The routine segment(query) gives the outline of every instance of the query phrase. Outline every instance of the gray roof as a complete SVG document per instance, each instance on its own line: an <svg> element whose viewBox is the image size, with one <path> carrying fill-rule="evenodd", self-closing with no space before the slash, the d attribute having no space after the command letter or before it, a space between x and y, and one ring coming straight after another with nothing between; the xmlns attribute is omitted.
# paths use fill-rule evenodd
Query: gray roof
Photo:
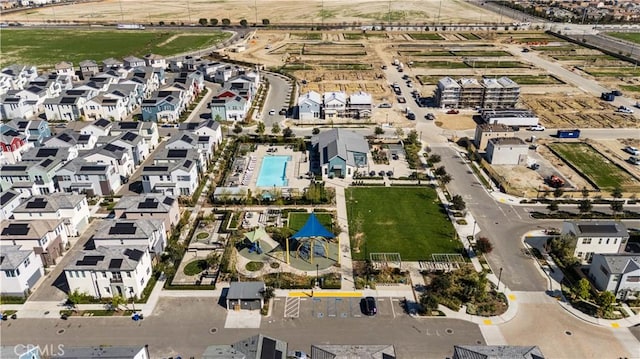
<svg viewBox="0 0 640 359"><path fill-rule="evenodd" d="M32 250L20 250L21 246L15 245L17 246L0 246L0 270L10 270L18 268L19 265L23 263L26 258L34 251Z"/></svg>
<svg viewBox="0 0 640 359"><path fill-rule="evenodd" d="M52 232L62 223L63 219L52 219L50 220L36 220L32 221L26 220L5 220L0 223L0 240L39 240L44 237L47 233Z"/></svg>
<svg viewBox="0 0 640 359"><path fill-rule="evenodd" d="M259 334L237 342L231 345L231 347L245 354L247 359L285 359L287 354L287 343L281 340L269 337Z"/></svg>
<svg viewBox="0 0 640 359"><path fill-rule="evenodd" d="M69 171L75 174L92 175L97 175L104 174L108 172L111 165L109 164L89 162L83 158L76 158L66 163L62 168Z"/></svg>
<svg viewBox="0 0 640 359"><path fill-rule="evenodd" d="M235 349L230 345L213 345L207 347L202 355L202 359L246 359L247 357L245 354Z"/></svg>
<svg viewBox="0 0 640 359"><path fill-rule="evenodd" d="M133 346L129 347L123 346L110 346L88 347L71 347L65 346L63 355L58 357L65 359L84 359L95 358L118 359L132 359L139 356L136 355L144 350L146 352L147 348L140 346ZM148 353L145 357L149 357Z"/></svg>
<svg viewBox="0 0 640 359"><path fill-rule="evenodd" d="M608 268L608 271L612 274L622 274L630 263L637 268L640 268L640 255L636 254L595 254L594 257L599 256L603 257L605 263Z"/></svg>
<svg viewBox="0 0 640 359"><path fill-rule="evenodd" d="M261 281L257 281L255 282L231 282L228 293L226 298L231 300L242 299L263 299L262 293L265 289L265 283Z"/></svg>
<svg viewBox="0 0 640 359"><path fill-rule="evenodd" d="M135 269L143 256L148 252L148 247L139 245L134 247L130 245L126 247L120 246L100 246L95 249L89 250L82 250L75 255L64 269L67 270L99 270L130 271Z"/></svg>
<svg viewBox="0 0 640 359"><path fill-rule="evenodd" d="M577 237L629 237L628 231L623 223L611 221L580 221L578 222L570 222L572 226L573 232Z"/></svg>
<svg viewBox="0 0 640 359"><path fill-rule="evenodd" d="M544 356L537 346L461 346L455 345L453 357L455 359L537 359L544 359Z"/></svg>
<svg viewBox="0 0 640 359"><path fill-rule="evenodd" d="M36 195L23 202L14 209L14 213L42 212L44 213L57 211L59 209L73 209L76 205L80 203L85 199L84 195L57 192L47 195Z"/></svg>
<svg viewBox="0 0 640 359"><path fill-rule="evenodd" d="M395 349L393 345L328 345L311 345L311 357L315 358L350 359L391 359L396 358Z"/></svg>
<svg viewBox="0 0 640 359"><path fill-rule="evenodd" d="M360 153L367 154L369 150L368 143L362 135L354 132L339 128L335 128L327 131L322 132L312 138L313 146L317 145L321 158L321 163L326 163L333 158L337 156L343 159L351 166L355 166L355 162L353 157L353 153Z"/></svg>
<svg viewBox="0 0 640 359"><path fill-rule="evenodd" d="M139 219L135 220L118 219L105 221L99 224L93 237L94 240L104 240L121 239L125 240L130 239L147 239L151 237L152 233L161 229L164 222L160 219Z"/></svg>
<svg viewBox="0 0 640 359"><path fill-rule="evenodd" d="M142 212L147 213L151 212L156 213L166 213L170 211L172 206L176 203L176 199L173 197L160 194L147 194L143 195L138 195L124 196L119 200L114 209L119 210L123 210L126 212L138 213Z"/></svg>
<svg viewBox="0 0 640 359"><path fill-rule="evenodd" d="M495 137L497 138L493 138L489 139L489 143L490 142L494 145L515 145L526 146L526 144L522 139L515 137Z"/></svg>

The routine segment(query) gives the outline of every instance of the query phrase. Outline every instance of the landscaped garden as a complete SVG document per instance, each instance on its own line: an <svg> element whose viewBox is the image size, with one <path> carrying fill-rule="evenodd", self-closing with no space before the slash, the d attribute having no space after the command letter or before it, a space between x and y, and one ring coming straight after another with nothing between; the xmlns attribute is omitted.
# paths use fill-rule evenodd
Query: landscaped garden
<svg viewBox="0 0 640 359"><path fill-rule="evenodd" d="M455 231L434 189L426 187L414 188L393 187L389 188L362 188L348 188L345 192L349 222L352 253L352 259L361 260L369 259L369 253L385 252L390 253L400 253L401 259L411 261L431 259L431 254L438 253L459 253L462 247L461 243L456 237Z"/></svg>
<svg viewBox="0 0 640 359"><path fill-rule="evenodd" d="M184 268L184 274L189 276L193 276L198 274L208 268L208 264L206 260L202 259L198 260L195 260L187 264Z"/></svg>

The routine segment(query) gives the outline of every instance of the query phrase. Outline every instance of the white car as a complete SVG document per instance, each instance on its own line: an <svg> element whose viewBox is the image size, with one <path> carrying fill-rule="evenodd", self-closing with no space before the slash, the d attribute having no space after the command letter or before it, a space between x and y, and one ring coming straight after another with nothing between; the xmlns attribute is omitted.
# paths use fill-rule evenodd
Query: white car
<svg viewBox="0 0 640 359"><path fill-rule="evenodd" d="M275 109L271 109L268 114L270 115L274 115L276 114L276 110Z"/></svg>
<svg viewBox="0 0 640 359"><path fill-rule="evenodd" d="M624 148L624 151L634 156L639 156L640 154L640 150L637 148L632 146L628 146Z"/></svg>
<svg viewBox="0 0 640 359"><path fill-rule="evenodd" d="M632 114L633 112L634 111L630 108L625 106L620 106L617 110L617 112L628 114Z"/></svg>
<svg viewBox="0 0 640 359"><path fill-rule="evenodd" d="M529 131L545 131L546 128L544 126L540 125L536 125L536 126L529 127Z"/></svg>

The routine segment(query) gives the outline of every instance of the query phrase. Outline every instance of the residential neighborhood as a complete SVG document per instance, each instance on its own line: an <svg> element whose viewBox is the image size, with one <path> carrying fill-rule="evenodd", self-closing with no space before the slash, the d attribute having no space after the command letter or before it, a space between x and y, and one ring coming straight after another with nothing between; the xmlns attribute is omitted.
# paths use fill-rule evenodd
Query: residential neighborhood
<svg viewBox="0 0 640 359"><path fill-rule="evenodd" d="M71 42L78 53L27 60L13 50L0 68L0 358L236 358L240 359L373 358L640 358L640 173L636 160L640 139L637 132L640 75L632 52L612 53L585 36L593 35L634 47L633 31L600 31L586 18L633 22L638 11L633 4L490 2L447 3L437 11L410 3L345 4L344 15L332 4L314 1L305 5L310 15L291 24L263 14L268 7L283 13L296 6L255 2L252 16L235 19L236 13L195 18L207 4L175 4L176 18L184 5L188 21L149 14L144 21L119 7L120 21L80 18L68 36L83 31L86 37L123 38L141 44L137 50L123 40L92 44L111 51L85 50ZM105 2L2 2L3 38L73 25L52 18L80 5L101 9ZM50 11L52 21L17 21L15 15ZM420 10L425 24L408 22ZM385 8L379 14L368 11L375 4Z"/></svg>

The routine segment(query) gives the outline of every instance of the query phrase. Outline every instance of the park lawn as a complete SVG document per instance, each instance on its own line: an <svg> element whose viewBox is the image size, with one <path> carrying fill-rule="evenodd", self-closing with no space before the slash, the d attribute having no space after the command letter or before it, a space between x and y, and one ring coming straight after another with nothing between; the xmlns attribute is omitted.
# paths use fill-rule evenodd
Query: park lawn
<svg viewBox="0 0 640 359"><path fill-rule="evenodd" d="M607 35L620 39L636 43L640 43L640 33L636 32L622 33L618 32L615 32L611 33L607 33Z"/></svg>
<svg viewBox="0 0 640 359"><path fill-rule="evenodd" d="M412 67L428 68L441 69L448 69L469 68L470 66L464 62L458 61L414 61Z"/></svg>
<svg viewBox="0 0 640 359"><path fill-rule="evenodd" d="M507 57L514 56L510 53L505 51L499 50L488 50L486 51L451 51L455 56L468 57Z"/></svg>
<svg viewBox="0 0 640 359"><path fill-rule="evenodd" d="M636 85L620 85L621 89L625 91L638 92L640 92L640 86Z"/></svg>
<svg viewBox="0 0 640 359"><path fill-rule="evenodd" d="M515 82L522 85L534 85L557 84L563 84L564 82L552 76L548 75L497 75L493 76L484 76L487 77L498 77L505 76L511 79Z"/></svg>
<svg viewBox="0 0 640 359"><path fill-rule="evenodd" d="M412 39L417 40L443 40L443 39L439 34L435 33L410 33L409 35Z"/></svg>
<svg viewBox="0 0 640 359"><path fill-rule="evenodd" d="M3 55L0 64L4 66L10 63L21 63L47 67L51 67L61 61L71 61L77 66L80 61L90 59L101 61L109 57L122 58L131 55L140 57L150 53L154 53L166 56L207 47L229 38L229 34L219 31L213 31L208 34L197 34L174 31L126 31L110 30L88 31L44 30L9 30L3 29L0 51Z"/></svg>
<svg viewBox="0 0 640 359"><path fill-rule="evenodd" d="M633 67L587 67L582 70L591 75L595 77L635 77L640 76L640 70L636 69Z"/></svg>
<svg viewBox="0 0 640 359"><path fill-rule="evenodd" d="M586 144L580 143L553 143L548 145L574 166L585 176L589 178L600 188L612 188L619 187L623 188L626 184L630 184L633 180L629 174L608 160L602 155Z"/></svg>
<svg viewBox="0 0 640 359"><path fill-rule="evenodd" d="M368 259L370 253L399 253L403 261L430 260L433 253L459 253L462 245L455 237L455 231L434 190L430 188L403 188L399 187L383 188L378 187L368 188L348 188L345 193L347 204L352 251L352 257L357 260ZM362 241L357 243L360 237Z"/></svg>
<svg viewBox="0 0 640 359"><path fill-rule="evenodd" d="M473 61L467 60L466 63L469 64L469 67L478 68L527 68L531 66L522 62L514 61Z"/></svg>
<svg viewBox="0 0 640 359"><path fill-rule="evenodd" d="M295 231L300 230L304 225L308 219L310 215L309 213L299 212L289 212L289 218L288 227ZM327 230L332 231L332 218L331 214L327 213L315 213L319 221Z"/></svg>

